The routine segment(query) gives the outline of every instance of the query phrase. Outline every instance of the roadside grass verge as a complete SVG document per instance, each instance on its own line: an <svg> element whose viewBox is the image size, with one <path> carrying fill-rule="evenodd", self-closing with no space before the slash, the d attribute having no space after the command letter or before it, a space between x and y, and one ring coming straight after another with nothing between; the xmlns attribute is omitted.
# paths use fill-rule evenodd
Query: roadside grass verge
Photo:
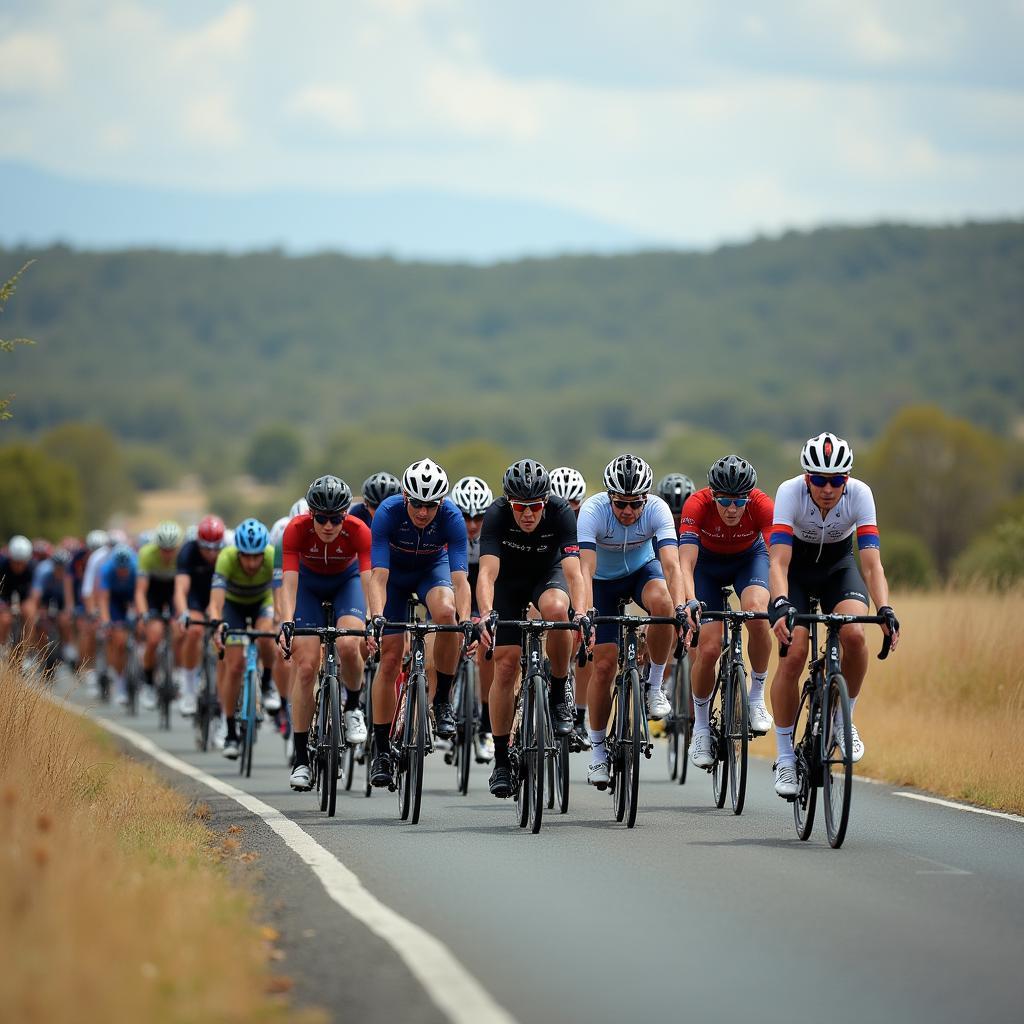
<svg viewBox="0 0 1024 1024"><path fill-rule="evenodd" d="M323 1015L290 1007L279 993L290 989L290 979L272 973L274 930L258 926L253 895L228 877L228 863L246 860L236 839L216 836L203 825L204 808L192 808L181 795L160 783L151 770L120 755L102 730L55 706L10 662L0 663L0 868L0 948L7 950L0 978L0 1001L7 1019L31 1022L200 1022L321 1022Z"/></svg>

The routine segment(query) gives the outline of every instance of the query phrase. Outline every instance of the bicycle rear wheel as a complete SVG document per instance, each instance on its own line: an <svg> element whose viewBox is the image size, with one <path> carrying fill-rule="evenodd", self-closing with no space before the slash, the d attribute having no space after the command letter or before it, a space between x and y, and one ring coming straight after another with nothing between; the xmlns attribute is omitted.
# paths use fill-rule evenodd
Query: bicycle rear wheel
<svg viewBox="0 0 1024 1024"><path fill-rule="evenodd" d="M413 677L410 695L416 694L412 712L412 748L410 752L410 763L409 772L412 801L411 820L413 825L419 823L422 795L423 773L428 725L426 700L427 684L425 675L418 673Z"/></svg>
<svg viewBox="0 0 1024 1024"><path fill-rule="evenodd" d="M843 676L837 673L829 680L821 732L822 741L821 754L823 769L823 803L827 836L831 847L837 849L842 845L847 829L852 791L853 768L852 757L851 715L847 685ZM842 718L841 733L836 732L836 717Z"/></svg>
<svg viewBox="0 0 1024 1024"><path fill-rule="evenodd" d="M457 682L459 689L457 711L458 727L455 742L455 750L458 792L464 795L468 793L470 766L473 756L474 702L475 698L473 673L469 670L469 662L464 659L460 667Z"/></svg>
<svg viewBox="0 0 1024 1024"><path fill-rule="evenodd" d="M749 733L745 670L741 662L733 665L730 701L730 710L728 754L730 782L731 803L735 815L741 814L744 806L748 761L748 747Z"/></svg>
<svg viewBox="0 0 1024 1024"><path fill-rule="evenodd" d="M545 772L545 762L547 751L546 711L542 676L536 675L530 679L530 697L532 704L533 735L531 744L526 751L527 760L530 765L529 773L531 784L529 794L530 815L529 823L532 834L537 834L541 829L544 800Z"/></svg>
<svg viewBox="0 0 1024 1024"><path fill-rule="evenodd" d="M710 719L712 746L715 759L712 770L713 797L715 805L719 808L724 807L728 789L729 703L731 681L725 670L724 664L720 663Z"/></svg>
<svg viewBox="0 0 1024 1024"><path fill-rule="evenodd" d="M327 794L327 815L333 817L336 811L337 787L341 753L340 746L341 735L339 683L336 677L330 675L325 681L326 700L325 731L325 756L324 760L325 780L325 790Z"/></svg>
<svg viewBox="0 0 1024 1024"><path fill-rule="evenodd" d="M794 817L797 834L801 841L806 841L811 833L815 815L817 792L817 761L818 755L813 734L814 701L810 687L805 683L794 725L793 737L800 737L795 745L798 791L793 803Z"/></svg>

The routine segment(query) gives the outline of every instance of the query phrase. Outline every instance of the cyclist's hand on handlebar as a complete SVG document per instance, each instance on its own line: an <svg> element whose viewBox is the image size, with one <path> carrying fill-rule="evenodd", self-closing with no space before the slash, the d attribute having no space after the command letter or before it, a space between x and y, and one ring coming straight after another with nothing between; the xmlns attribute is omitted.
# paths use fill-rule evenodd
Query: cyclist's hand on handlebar
<svg viewBox="0 0 1024 1024"><path fill-rule="evenodd" d="M192 624L192 619L190 614L186 611L179 616L177 622L183 630L187 630Z"/></svg>
<svg viewBox="0 0 1024 1024"><path fill-rule="evenodd" d="M372 657L377 653L386 620L383 615L378 615L371 618L367 624L366 637L367 648L369 656Z"/></svg>
<svg viewBox="0 0 1024 1024"><path fill-rule="evenodd" d="M795 613L796 609L787 596L783 595L776 598L769 604L768 611L769 620L774 634L781 644L788 646L792 641L792 635L787 621L791 612Z"/></svg>
<svg viewBox="0 0 1024 1024"><path fill-rule="evenodd" d="M479 640L479 626L471 619L459 621L459 625L463 627L464 647L464 653L467 658L471 659L475 657Z"/></svg>
<svg viewBox="0 0 1024 1024"><path fill-rule="evenodd" d="M225 646L227 623L222 621L218 624L212 635L213 642L219 654L223 655Z"/></svg>
<svg viewBox="0 0 1024 1024"><path fill-rule="evenodd" d="M294 633L295 624L293 620L286 620L281 623L276 640L279 647L286 660L289 660L291 656L291 646Z"/></svg>
<svg viewBox="0 0 1024 1024"><path fill-rule="evenodd" d="M492 610L486 616L481 615L476 625L476 631L480 643L486 651L493 650L495 638L495 625L498 617L496 612Z"/></svg>
<svg viewBox="0 0 1024 1024"><path fill-rule="evenodd" d="M878 614L884 617L885 621L882 625L883 632L890 638L890 646L891 650L895 650L898 644L900 635L900 624L891 606L886 605L878 609Z"/></svg>
<svg viewBox="0 0 1024 1024"><path fill-rule="evenodd" d="M592 651L594 640L594 630L592 621L589 615L582 613L578 613L573 616L573 621L577 629L581 635L582 641L588 653Z"/></svg>

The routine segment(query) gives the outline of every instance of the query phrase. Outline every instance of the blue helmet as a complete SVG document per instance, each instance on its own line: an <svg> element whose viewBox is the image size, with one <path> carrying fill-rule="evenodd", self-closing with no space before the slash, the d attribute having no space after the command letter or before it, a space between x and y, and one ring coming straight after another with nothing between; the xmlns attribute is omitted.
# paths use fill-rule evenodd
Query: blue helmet
<svg viewBox="0 0 1024 1024"><path fill-rule="evenodd" d="M261 554L268 545L268 531L266 526L257 519L250 517L241 522L234 531L234 542L238 551L243 554Z"/></svg>
<svg viewBox="0 0 1024 1024"><path fill-rule="evenodd" d="M134 554L131 548L122 544L115 547L111 553L110 558L115 569L127 569L132 567L135 561Z"/></svg>

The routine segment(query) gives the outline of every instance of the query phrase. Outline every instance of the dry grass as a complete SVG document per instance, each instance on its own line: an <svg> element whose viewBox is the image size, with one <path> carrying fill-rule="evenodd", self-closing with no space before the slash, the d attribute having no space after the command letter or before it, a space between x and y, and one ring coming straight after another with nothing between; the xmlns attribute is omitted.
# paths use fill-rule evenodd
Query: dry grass
<svg viewBox="0 0 1024 1024"><path fill-rule="evenodd" d="M289 982L272 974L273 944L255 922L252 896L228 880L224 861L242 857L237 839L214 836L203 823L210 809L192 809L180 795L160 784L149 770L119 755L100 731L47 701L7 663L0 666L0 875L0 947L6 951L0 978L0 1001L5 1019L27 1022L154 1022L322 1020L319 1015L297 1013L272 992L288 991Z"/></svg>
<svg viewBox="0 0 1024 1024"><path fill-rule="evenodd" d="M868 751L859 767L865 775L904 785L912 785L964 801L1023 814L1024 810L1024 589L1002 594L961 590L895 596L893 600L903 631L900 648L885 662L876 661L873 653L865 686L857 705L856 720ZM880 646L880 630L867 626L872 652Z"/></svg>

